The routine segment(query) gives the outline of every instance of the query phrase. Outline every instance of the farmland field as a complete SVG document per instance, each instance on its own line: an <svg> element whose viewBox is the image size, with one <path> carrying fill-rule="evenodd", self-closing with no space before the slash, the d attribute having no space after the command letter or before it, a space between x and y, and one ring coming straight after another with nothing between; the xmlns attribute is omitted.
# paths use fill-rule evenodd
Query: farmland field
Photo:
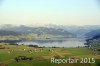
<svg viewBox="0 0 100 66"><path fill-rule="evenodd" d="M0 66L48 66L46 65L51 66L99 66L100 64L100 52L96 51L94 51L90 49L84 47L76 48L37 48L31 47L24 45L11 45L3 43L0 43ZM51 58L79 58L77 59L84 58L93 58L95 59L95 63L78 63L80 62L76 63L63 63L59 64L55 63L51 63ZM21 60L17 62L15 58L20 56L24 56L30 58L32 58L32 60Z"/></svg>

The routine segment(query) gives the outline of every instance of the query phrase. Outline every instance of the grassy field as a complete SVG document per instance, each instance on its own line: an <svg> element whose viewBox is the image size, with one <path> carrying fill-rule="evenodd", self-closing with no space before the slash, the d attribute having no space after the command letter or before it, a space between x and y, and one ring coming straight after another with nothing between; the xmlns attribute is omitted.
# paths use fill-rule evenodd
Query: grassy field
<svg viewBox="0 0 100 66"><path fill-rule="evenodd" d="M100 52L95 51L95 52L87 48L38 48L30 47L23 45L12 45L1 43L0 46L0 66L100 66ZM84 58L95 58L95 61L97 62L93 63L72 63L74 64L67 63L63 63L59 64L55 63L51 63L51 58L54 58L52 57L57 58L79 58L77 59ZM23 56L30 57L33 59L31 60L22 60L18 62L14 59L19 56Z"/></svg>

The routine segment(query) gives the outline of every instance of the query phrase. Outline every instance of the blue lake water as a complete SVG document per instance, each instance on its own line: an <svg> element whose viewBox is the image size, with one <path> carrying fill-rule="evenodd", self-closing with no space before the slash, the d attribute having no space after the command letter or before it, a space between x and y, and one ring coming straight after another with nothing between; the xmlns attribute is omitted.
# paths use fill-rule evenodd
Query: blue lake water
<svg viewBox="0 0 100 66"><path fill-rule="evenodd" d="M61 39L35 39L31 41L23 41L16 43L19 44L32 45L38 45L40 47L44 47L42 46L49 47L76 47L80 46L81 47L85 46L84 43L86 42L85 39L86 38L65 38Z"/></svg>

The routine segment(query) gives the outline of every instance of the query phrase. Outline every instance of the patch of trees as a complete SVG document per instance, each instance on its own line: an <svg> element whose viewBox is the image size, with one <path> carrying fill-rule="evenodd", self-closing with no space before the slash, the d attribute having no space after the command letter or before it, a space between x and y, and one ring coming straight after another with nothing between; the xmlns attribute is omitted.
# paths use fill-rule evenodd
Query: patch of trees
<svg viewBox="0 0 100 66"><path fill-rule="evenodd" d="M86 46L90 48L90 49L94 49L98 51L100 51L100 35L97 35L89 39L87 39L85 44L89 46Z"/></svg>
<svg viewBox="0 0 100 66"><path fill-rule="evenodd" d="M91 38L86 40L87 43L85 44L90 45L96 44L94 45L100 45L100 35L97 35Z"/></svg>
<svg viewBox="0 0 100 66"><path fill-rule="evenodd" d="M15 59L17 62L25 60L32 60L34 58L23 56L17 56L19 57L15 57Z"/></svg>
<svg viewBox="0 0 100 66"><path fill-rule="evenodd" d="M40 46L36 45L28 45L29 47L33 47L38 48Z"/></svg>

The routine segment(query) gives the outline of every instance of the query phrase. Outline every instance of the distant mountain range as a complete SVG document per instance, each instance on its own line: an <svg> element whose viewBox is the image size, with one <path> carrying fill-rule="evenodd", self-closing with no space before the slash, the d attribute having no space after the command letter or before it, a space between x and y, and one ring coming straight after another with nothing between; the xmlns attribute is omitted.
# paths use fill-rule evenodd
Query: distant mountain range
<svg viewBox="0 0 100 66"><path fill-rule="evenodd" d="M97 34L99 32L100 33L98 30L100 30L100 26L99 25L95 25L89 26L91 25L87 25L85 26L60 26L60 28L72 33L76 35L78 36L76 37L94 37L90 34L92 31L92 34ZM96 31L96 32L95 33L95 31ZM98 31L98 32L97 33L97 31Z"/></svg>
<svg viewBox="0 0 100 66"><path fill-rule="evenodd" d="M8 33L10 33L10 34L7 34L7 35L10 35L11 34L13 35L16 34L16 35L31 34L34 33L34 34L38 34L39 36L40 34L51 34L51 35L60 35L65 37L76 37L77 36L77 37L92 37L98 34L100 34L100 26L99 25L92 25L91 27L90 25L86 25L86 26L63 26L63 25L52 25L50 24L43 26L40 27L38 26L37 28L36 26L33 25L33 26L32 25L31 26L29 25L26 26L26 25L19 25L19 26L16 26L16 25L11 25L11 24L4 24L4 25L0 25L0 33L2 35L2 30L4 32L4 35L6 35L5 33L7 33L8 30ZM6 32L4 32L5 30ZM10 33L12 31L12 33ZM14 34L12 34L13 32ZM9 32L10 31L10 32Z"/></svg>
<svg viewBox="0 0 100 66"><path fill-rule="evenodd" d="M10 31L0 30L0 36L13 36L11 35L16 36L20 35L22 34L12 31Z"/></svg>
<svg viewBox="0 0 100 66"><path fill-rule="evenodd" d="M46 34L53 35L53 36L58 35L59 37L59 35L63 37L76 37L76 35L67 31L62 29L58 29L50 27L32 27L23 25L17 26L12 25L8 24L10 25L1 25L0 30L1 30L0 33L1 36L6 35L14 35L14 37L16 33L16 35L20 35L33 34L41 35L44 34L42 35ZM12 33L9 32L13 31L12 32Z"/></svg>

